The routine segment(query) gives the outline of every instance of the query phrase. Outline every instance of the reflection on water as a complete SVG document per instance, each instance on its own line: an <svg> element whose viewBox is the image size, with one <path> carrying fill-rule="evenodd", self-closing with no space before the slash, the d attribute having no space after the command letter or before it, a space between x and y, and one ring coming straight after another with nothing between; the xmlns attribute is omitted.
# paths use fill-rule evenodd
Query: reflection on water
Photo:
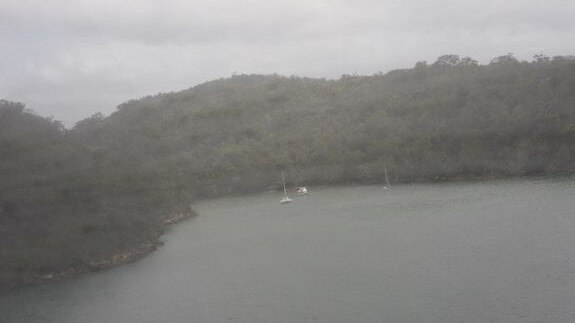
<svg viewBox="0 0 575 323"><path fill-rule="evenodd" d="M312 195L296 199L292 205L279 205L277 195L267 194L207 201L199 204L200 218L177 226L165 237L166 245L151 256L132 264L66 281L31 287L0 297L0 321L5 323L26 322L171 322L442 322L566 322L575 317L575 307L571 305L575 296L575 201L575 180L538 179L488 182L401 185L389 190L374 186L313 189Z"/></svg>

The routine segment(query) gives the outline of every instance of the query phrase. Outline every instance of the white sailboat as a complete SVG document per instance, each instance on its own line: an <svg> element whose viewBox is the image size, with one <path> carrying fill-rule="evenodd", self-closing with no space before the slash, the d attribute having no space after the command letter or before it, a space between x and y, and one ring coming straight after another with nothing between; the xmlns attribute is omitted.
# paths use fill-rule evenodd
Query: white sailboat
<svg viewBox="0 0 575 323"><path fill-rule="evenodd" d="M386 183L384 187L384 189L391 189L391 186L388 175L385 163L384 164L384 172Z"/></svg>
<svg viewBox="0 0 575 323"><path fill-rule="evenodd" d="M288 196L285 184L285 179L283 171L282 172L282 180L284 192L284 196L280 201L281 204L288 204L293 202L293 199Z"/></svg>

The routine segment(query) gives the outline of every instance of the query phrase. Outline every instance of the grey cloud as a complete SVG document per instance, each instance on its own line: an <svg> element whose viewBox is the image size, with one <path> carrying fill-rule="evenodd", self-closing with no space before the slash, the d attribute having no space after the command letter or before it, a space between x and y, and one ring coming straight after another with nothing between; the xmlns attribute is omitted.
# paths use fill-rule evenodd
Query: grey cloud
<svg viewBox="0 0 575 323"><path fill-rule="evenodd" d="M0 3L0 37L3 41L3 58L0 62L0 97L23 101L43 115L52 115L69 125L98 111L111 112L117 104L129 99L159 92L183 89L214 78L229 76L233 73L275 73L330 78L345 74L368 74L411 66L418 60L434 60L437 56L448 53L471 56L486 63L492 57L512 52L524 60L535 54L566 55L575 52L571 39L575 39L575 2L560 0L541 2L518 0L497 1L493 0L385 0L242 0L122 0L8 0Z"/></svg>

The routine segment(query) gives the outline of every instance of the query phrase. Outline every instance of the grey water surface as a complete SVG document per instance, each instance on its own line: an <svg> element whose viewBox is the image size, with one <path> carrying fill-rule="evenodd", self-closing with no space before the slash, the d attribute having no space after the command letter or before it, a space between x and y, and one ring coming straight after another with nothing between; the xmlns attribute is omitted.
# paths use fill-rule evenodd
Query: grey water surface
<svg viewBox="0 0 575 323"><path fill-rule="evenodd" d="M279 205L280 194L263 194L205 201L198 204L199 218L177 225L164 238L166 244L158 251L138 262L66 281L28 287L0 297L0 322L109 323L184 322L213 323L232 322L266 323L330 322L574 322L575 316L575 178L397 185L389 191L377 186L313 188L310 196L297 198L292 205Z"/></svg>

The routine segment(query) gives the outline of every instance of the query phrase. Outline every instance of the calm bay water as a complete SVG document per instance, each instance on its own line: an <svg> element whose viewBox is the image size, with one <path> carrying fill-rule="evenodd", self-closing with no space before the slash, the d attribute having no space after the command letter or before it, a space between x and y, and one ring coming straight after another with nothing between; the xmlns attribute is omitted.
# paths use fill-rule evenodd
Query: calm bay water
<svg viewBox="0 0 575 323"><path fill-rule="evenodd" d="M0 297L0 323L31 322L104 322L135 323L158 322L174 323L247 322L253 323L294 322L569 322L575 320L575 179L508 180L487 182L401 185L388 190L375 186L312 189L311 196L297 198L293 205L280 205L278 193L206 201L198 204L199 218L180 224L164 237L166 244L157 252L135 263L65 281L30 287Z"/></svg>

